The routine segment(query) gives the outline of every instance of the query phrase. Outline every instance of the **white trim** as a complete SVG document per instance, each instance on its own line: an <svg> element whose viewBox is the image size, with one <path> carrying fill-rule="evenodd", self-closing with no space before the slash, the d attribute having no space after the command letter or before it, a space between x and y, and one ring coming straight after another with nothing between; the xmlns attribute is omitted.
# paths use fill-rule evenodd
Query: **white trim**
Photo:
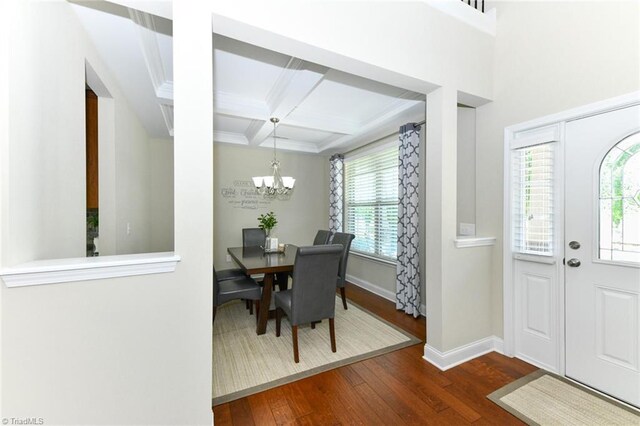
<svg viewBox="0 0 640 426"><path fill-rule="evenodd" d="M352 255L376 262L386 265L391 266L395 268L397 264L397 261L373 255L367 253L350 250L350 255Z"/></svg>
<svg viewBox="0 0 640 426"><path fill-rule="evenodd" d="M576 108L506 127L504 131L504 156L503 231L503 320L504 354L508 356L520 356L515 353L515 297L513 277L514 261L515 257L512 250L511 219L511 172L510 161L512 145L520 136L524 142L528 135L540 137L548 133L543 128L556 125L558 138L557 187L556 195L558 211L556 240L554 261L558 263L564 255L564 158L565 126L566 122L572 121L621 109L640 104L640 91L635 91L624 95L585 105ZM564 358L565 345L564 326L565 316L564 303L564 268L557 267L558 317L556 334L559 340L559 347L558 374L563 375L565 371ZM527 258L518 260L536 261L547 263L537 256L535 260Z"/></svg>
<svg viewBox="0 0 640 426"><path fill-rule="evenodd" d="M510 142L510 146L512 150L539 145L547 143L556 142L559 140L560 136L559 137L560 130L556 124L551 126L524 132L519 132L514 134L514 138Z"/></svg>
<svg viewBox="0 0 640 426"><path fill-rule="evenodd" d="M344 162L346 166L346 163L368 155L374 154L392 148L399 147L399 135L396 131L396 133L389 135L374 143L369 146L364 146L351 151L344 154Z"/></svg>
<svg viewBox="0 0 640 426"><path fill-rule="evenodd" d="M494 352L503 353L503 340L495 336L491 336L447 351L442 352L434 348L427 343L425 346L423 359L443 371L444 371L490 352Z"/></svg>
<svg viewBox="0 0 640 426"><path fill-rule="evenodd" d="M394 303L396 302L396 295L391 291L387 290L369 282L353 276L348 274L346 276L346 281L352 284L364 289L381 297ZM420 310L420 314L426 317L426 305L421 303Z"/></svg>
<svg viewBox="0 0 640 426"><path fill-rule="evenodd" d="M461 237L456 237L453 241L456 248L466 248L486 246L491 246L495 245L496 241L496 237L465 237L459 236Z"/></svg>
<svg viewBox="0 0 640 426"><path fill-rule="evenodd" d="M558 374L564 376L564 374L560 374L559 369L560 368L554 368L554 366L541 362L526 355L518 353L517 354L516 352L515 357L524 361L539 368Z"/></svg>
<svg viewBox="0 0 640 426"><path fill-rule="evenodd" d="M174 272L181 257L171 252L126 255L60 259L35 261L0 270L0 276L8 288L15 287L92 280L139 275Z"/></svg>
<svg viewBox="0 0 640 426"><path fill-rule="evenodd" d="M545 264L551 265L556 263L556 259L552 256L534 255L530 254L514 253L513 255L513 259Z"/></svg>
<svg viewBox="0 0 640 426"><path fill-rule="evenodd" d="M572 109L538 118L510 126L505 129L505 136L508 133L514 134L525 130L532 129L568 121L572 121L624 108L635 105L640 104L640 91L636 91L627 94L577 107Z"/></svg>

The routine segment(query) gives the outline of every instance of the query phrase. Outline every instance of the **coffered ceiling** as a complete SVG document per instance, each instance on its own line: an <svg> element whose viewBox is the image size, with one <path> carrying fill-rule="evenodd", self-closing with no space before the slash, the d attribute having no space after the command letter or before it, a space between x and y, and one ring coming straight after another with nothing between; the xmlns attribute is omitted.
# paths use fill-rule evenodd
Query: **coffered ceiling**
<svg viewBox="0 0 640 426"><path fill-rule="evenodd" d="M273 147L273 126L269 119L272 115L281 119L276 132L278 149L283 149L313 153L327 153L343 151L397 131L398 127L408 121L418 121L424 118L424 96L411 92L308 62L221 36L214 35L214 139L219 142L265 147Z"/></svg>
<svg viewBox="0 0 640 426"><path fill-rule="evenodd" d="M345 151L393 133L405 122L424 120L425 111L424 95L418 94L315 64L218 35L213 35L214 53L214 142L269 148L273 146L273 124L268 120L274 116L280 119L277 131L277 148L286 150L326 154ZM75 0L72 5L105 64L110 70L131 106L152 138L173 136L172 34L170 21L111 3Z"/></svg>

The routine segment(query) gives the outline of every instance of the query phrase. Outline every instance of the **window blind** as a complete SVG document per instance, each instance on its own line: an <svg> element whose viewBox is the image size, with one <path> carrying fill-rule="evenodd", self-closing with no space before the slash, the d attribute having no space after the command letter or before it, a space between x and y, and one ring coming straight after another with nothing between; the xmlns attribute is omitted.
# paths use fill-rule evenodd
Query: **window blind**
<svg viewBox="0 0 640 426"><path fill-rule="evenodd" d="M553 169L554 155L553 142L517 149L512 152L513 178L512 188L513 224L513 251L518 253L550 256L553 255L554 234L554 178Z"/></svg>
<svg viewBox="0 0 640 426"><path fill-rule="evenodd" d="M397 245L398 201L398 147L396 146L349 160L345 158L345 226L346 232L353 233L356 237L352 244L352 250L384 258L396 259Z"/></svg>

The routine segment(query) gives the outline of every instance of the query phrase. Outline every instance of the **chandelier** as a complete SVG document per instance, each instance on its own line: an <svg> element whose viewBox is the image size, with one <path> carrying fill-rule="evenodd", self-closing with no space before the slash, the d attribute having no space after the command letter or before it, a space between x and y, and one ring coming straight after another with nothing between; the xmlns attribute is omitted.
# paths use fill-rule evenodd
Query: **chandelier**
<svg viewBox="0 0 640 426"><path fill-rule="evenodd" d="M252 177L253 182L259 194L266 196L270 196L287 195L292 191L296 180L292 177L286 176L281 176L280 171L280 163L276 157L276 126L279 121L275 116L270 119L274 126L273 135L273 159L271 162L271 166L272 172L270 176L262 176Z"/></svg>

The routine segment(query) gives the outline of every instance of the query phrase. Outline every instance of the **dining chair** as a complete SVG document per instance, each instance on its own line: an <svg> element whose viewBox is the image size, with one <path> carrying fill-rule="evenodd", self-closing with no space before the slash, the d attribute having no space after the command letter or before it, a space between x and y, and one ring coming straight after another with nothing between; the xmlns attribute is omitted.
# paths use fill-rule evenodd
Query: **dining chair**
<svg viewBox="0 0 640 426"><path fill-rule="evenodd" d="M246 276L242 278L225 280L219 280L214 266L213 271L213 303L212 324L214 323L217 309L217 307L232 300L241 299L247 300L255 302L256 308L256 322L258 318L258 312L260 308L259 302L262 294L262 290L255 280ZM249 313L253 314L253 304Z"/></svg>
<svg viewBox="0 0 640 426"><path fill-rule="evenodd" d="M355 237L355 235L347 233L336 232L333 236L332 244L340 244L343 248L340 261L339 269L336 286L340 289L341 296L344 309L346 310L347 306L345 290L345 285L347 265L350 247L351 243Z"/></svg>
<svg viewBox="0 0 640 426"><path fill-rule="evenodd" d="M263 247L265 243L266 237L266 233L263 229L259 228L242 228L243 247Z"/></svg>
<svg viewBox="0 0 640 426"><path fill-rule="evenodd" d="M332 234L332 232L328 230L318 230L313 242L313 245L322 245L329 244L330 238Z"/></svg>
<svg viewBox="0 0 640 426"><path fill-rule="evenodd" d="M243 247L263 246L265 242L266 236L265 231L259 228L242 228ZM246 275L242 269L238 268L232 268L230 269L221 270L217 272L219 281L235 279L246 277Z"/></svg>
<svg viewBox="0 0 640 426"><path fill-rule="evenodd" d="M292 334L294 357L295 364L299 362L298 335L298 325L317 322L329 318L330 339L332 352L336 352L334 319L335 313L335 280L338 270L342 249L341 245L319 245L298 248L295 259L293 273L293 284L291 289L275 293L274 297L276 309L276 337L280 336L282 313L286 314L292 327Z"/></svg>

